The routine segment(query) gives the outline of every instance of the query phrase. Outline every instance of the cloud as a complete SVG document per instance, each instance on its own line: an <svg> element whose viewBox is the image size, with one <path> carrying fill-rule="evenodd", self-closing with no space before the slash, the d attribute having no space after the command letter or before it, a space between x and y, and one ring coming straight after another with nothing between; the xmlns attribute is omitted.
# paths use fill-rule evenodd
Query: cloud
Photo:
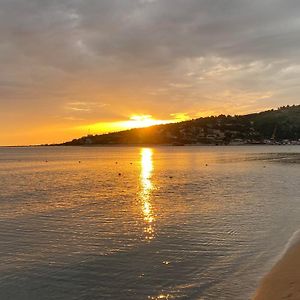
<svg viewBox="0 0 300 300"><path fill-rule="evenodd" d="M76 111L83 112L89 112L98 110L106 106L106 104L105 103L95 102L82 102L78 101L80 102L73 102L67 103L66 110Z"/></svg>

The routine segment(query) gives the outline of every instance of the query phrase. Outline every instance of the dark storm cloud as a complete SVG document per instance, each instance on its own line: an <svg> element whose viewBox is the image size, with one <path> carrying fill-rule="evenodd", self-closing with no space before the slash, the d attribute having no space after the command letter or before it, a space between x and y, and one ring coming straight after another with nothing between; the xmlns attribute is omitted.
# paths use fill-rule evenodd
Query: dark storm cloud
<svg viewBox="0 0 300 300"><path fill-rule="evenodd" d="M295 84L300 74L300 59L298 54L300 45L300 1L295 0L89 0L0 0L0 104L1 112L23 107L47 114L64 115L69 102L105 103L107 109L97 108L82 111L93 120L109 115L108 107L121 112L125 103L128 110L163 111L168 114L177 112L221 111L233 103L240 105L242 112L287 103L297 102L298 89Z"/></svg>

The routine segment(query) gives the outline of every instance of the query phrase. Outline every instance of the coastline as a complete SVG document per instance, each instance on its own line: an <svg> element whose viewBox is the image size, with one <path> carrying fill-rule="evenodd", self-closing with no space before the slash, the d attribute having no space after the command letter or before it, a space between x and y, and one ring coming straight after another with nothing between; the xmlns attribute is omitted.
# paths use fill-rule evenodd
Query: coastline
<svg viewBox="0 0 300 300"><path fill-rule="evenodd" d="M262 146L271 147L275 146L286 147L292 146L292 147L296 146L300 146L300 144L278 144L256 143L237 143L221 144L191 143L181 144L177 145L169 143L114 143L84 144L73 144L59 143L57 144L39 144L17 145L0 145L0 148L28 148L51 147L84 147L88 148L99 147L177 147L175 148L182 147L213 147L211 148L220 147L251 147Z"/></svg>
<svg viewBox="0 0 300 300"><path fill-rule="evenodd" d="M300 243L296 243L298 244L292 246L284 255L274 266L268 274L262 279L261 283L254 296L251 300L281 300L285 299L292 300L300 300Z"/></svg>

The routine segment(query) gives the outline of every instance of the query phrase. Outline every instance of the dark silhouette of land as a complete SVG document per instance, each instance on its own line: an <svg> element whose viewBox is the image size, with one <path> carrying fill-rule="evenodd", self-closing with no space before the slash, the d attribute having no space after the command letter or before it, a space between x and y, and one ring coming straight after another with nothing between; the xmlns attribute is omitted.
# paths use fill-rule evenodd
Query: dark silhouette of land
<svg viewBox="0 0 300 300"><path fill-rule="evenodd" d="M145 128L134 129L118 132L99 135L90 135L61 144L73 146L82 145L109 145L152 144L169 145L200 144L222 145L235 144L300 144L300 105L294 105L281 107L275 110L271 110L253 114L230 116L222 115L195 119L187 121L162 125L158 125Z"/></svg>

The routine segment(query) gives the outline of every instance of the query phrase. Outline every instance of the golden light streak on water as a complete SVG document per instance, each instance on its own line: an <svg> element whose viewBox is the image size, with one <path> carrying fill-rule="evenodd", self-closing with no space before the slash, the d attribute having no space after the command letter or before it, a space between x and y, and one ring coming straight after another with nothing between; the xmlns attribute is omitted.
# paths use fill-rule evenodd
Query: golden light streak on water
<svg viewBox="0 0 300 300"><path fill-rule="evenodd" d="M155 219L153 209L151 203L151 195L153 188L153 184L151 179L153 170L153 161L152 159L153 153L152 149L148 148L141 148L141 165L140 182L141 184L140 199L142 203L142 211L144 218L145 224L144 231L146 240L152 240L155 236L155 232L154 225Z"/></svg>

